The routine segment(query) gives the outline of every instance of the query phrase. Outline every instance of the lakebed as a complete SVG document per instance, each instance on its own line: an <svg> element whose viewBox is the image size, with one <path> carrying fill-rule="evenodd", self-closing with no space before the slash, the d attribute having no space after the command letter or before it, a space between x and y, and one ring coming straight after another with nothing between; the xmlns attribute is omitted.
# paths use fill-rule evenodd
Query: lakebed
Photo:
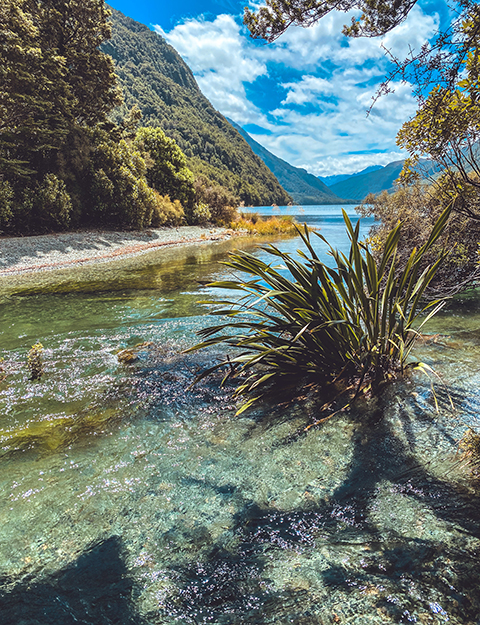
<svg viewBox="0 0 480 625"><path fill-rule="evenodd" d="M0 522L1 623L189 623L298 623L476 623L480 612L478 502L464 466L458 461L457 444L468 425L478 428L480 340L479 297L474 293L439 316L430 330L439 338L419 347L418 355L436 369L455 404L452 412L444 387L437 383L438 413L428 380L418 375L392 385L376 403L368 402L304 434L319 407L313 399L261 407L235 418L230 388L221 389L214 379L188 389L196 373L220 355L213 352L187 355L182 352L196 341L196 330L211 323L200 300L221 295L204 284L227 273L221 262L239 240L159 250L84 266L18 274L18 283L2 279L1 344L6 376L0 386L2 456ZM339 209L324 207L303 216L340 247L347 243ZM30 346L40 340L44 346L45 375L38 382L30 382L25 362ZM136 358L128 363L116 357L121 350L132 349ZM276 242L294 251L299 240ZM254 242L242 239L241 246L254 251Z"/></svg>
<svg viewBox="0 0 480 625"><path fill-rule="evenodd" d="M0 237L0 278L25 273L56 270L61 268L99 263L107 263L117 258L128 258L161 248L182 246L188 244L199 244L214 241L229 239L236 233L230 229L217 227L182 226L167 228L155 228L139 231L88 230L84 231L50 234L25 237Z"/></svg>

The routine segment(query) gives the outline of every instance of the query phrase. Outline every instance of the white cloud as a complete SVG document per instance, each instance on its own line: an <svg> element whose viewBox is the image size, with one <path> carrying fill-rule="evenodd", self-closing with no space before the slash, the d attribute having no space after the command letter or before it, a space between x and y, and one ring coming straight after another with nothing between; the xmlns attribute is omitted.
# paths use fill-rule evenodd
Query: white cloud
<svg viewBox="0 0 480 625"><path fill-rule="evenodd" d="M426 39L433 36L438 28L438 18L425 14L418 6L414 6L405 22L386 35L383 39L373 38L346 38L342 33L342 26L350 22L355 13L331 12L316 24L308 28L292 26L281 36L273 46L269 46L270 52L268 57L277 61L286 63L290 67L300 69L315 67L324 62L328 62L344 68L361 65L368 61L377 60L382 66L387 64L384 48L391 50L393 54L401 58L405 57L412 48L418 51Z"/></svg>
<svg viewBox="0 0 480 625"><path fill-rule="evenodd" d="M249 46L241 32L241 28L230 15L221 15L211 22L200 19L190 19L178 25L167 34L159 26L155 26L155 30L164 37L180 54L192 70L203 93L220 112L241 124L252 123L268 124L267 119L260 110L248 101L244 84L253 82L260 76L267 74L267 67L253 46Z"/></svg>
<svg viewBox="0 0 480 625"><path fill-rule="evenodd" d="M411 86L399 83L394 94L381 98L367 118L366 111L387 70L388 61L378 39L347 39L341 33L342 25L350 21L350 14L331 13L311 28L292 27L272 45L258 45L249 39L243 27L230 15L221 15L210 21L201 18L186 20L167 33L155 27L182 56L193 71L202 91L218 110L241 125L255 124L268 130L270 134L256 135L255 139L278 156L317 175L333 173L351 173L372 164L383 164L403 157L395 145L395 136L402 123L414 113L416 104L411 94ZM418 50L427 37L432 36L438 26L438 20L415 6L406 21L384 38L383 45L400 58L407 54L410 46ZM271 106L255 106L247 97L246 84L252 92L258 89L256 79L277 74L286 77L280 85L285 91L285 98L279 103L278 95Z"/></svg>
<svg viewBox="0 0 480 625"><path fill-rule="evenodd" d="M281 86L288 90L287 96L281 104L303 104L313 102L320 95L331 95L335 93L334 90L333 82L323 78L308 75L303 77L301 81L292 83L285 83Z"/></svg>

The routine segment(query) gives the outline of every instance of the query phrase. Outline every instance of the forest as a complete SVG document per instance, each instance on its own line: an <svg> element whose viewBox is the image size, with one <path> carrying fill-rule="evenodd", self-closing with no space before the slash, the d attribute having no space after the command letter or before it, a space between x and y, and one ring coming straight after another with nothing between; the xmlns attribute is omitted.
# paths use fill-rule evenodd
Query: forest
<svg viewBox="0 0 480 625"><path fill-rule="evenodd" d="M8 234L28 234L96 226L125 229L215 220L228 215L242 201L248 204L286 203L291 199L260 159L253 154L247 144L201 94L190 71L177 54L156 34L115 12L112 26L110 10L99 0L87 0L80 6L71 0L53 1L6 0L0 7L0 204L0 230Z"/></svg>
<svg viewBox="0 0 480 625"><path fill-rule="evenodd" d="M114 112L114 118L119 119L135 104L142 112L142 122L149 126L160 127L166 135L174 139L187 158L188 166L197 177L204 177L227 189L247 205L287 205L291 199L261 159L255 155L237 130L216 110L200 91L191 71L175 50L161 37L145 26L112 9L112 38L101 47L114 59L115 68L125 99L124 105Z"/></svg>

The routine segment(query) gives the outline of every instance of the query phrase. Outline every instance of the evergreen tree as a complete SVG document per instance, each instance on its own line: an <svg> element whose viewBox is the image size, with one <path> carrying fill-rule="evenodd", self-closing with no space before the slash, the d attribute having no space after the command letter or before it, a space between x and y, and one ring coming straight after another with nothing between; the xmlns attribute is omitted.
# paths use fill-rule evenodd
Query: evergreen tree
<svg viewBox="0 0 480 625"><path fill-rule="evenodd" d="M97 123L106 121L108 113L117 105L121 103L121 94L117 85L112 59L100 50L99 46L111 37L111 28L108 18L111 12L106 8L103 0L35 0L41 11L40 42L43 50L52 52L59 57L68 69L65 76L68 87L70 113L76 124L91 126Z"/></svg>
<svg viewBox="0 0 480 625"><path fill-rule="evenodd" d="M4 0L0 5L0 163L2 176L14 178L33 175L39 155L49 150L58 148L66 134L65 119L66 98L64 77L66 70L63 60L41 48L40 39L38 6L26 0Z"/></svg>
<svg viewBox="0 0 480 625"><path fill-rule="evenodd" d="M141 128L136 135L135 144L140 151L148 155L146 176L149 185L162 195L168 195L171 200L179 200L186 211L187 220L191 218L195 196L194 185L194 176L187 166L187 161L185 156L173 139L167 137L160 128Z"/></svg>
<svg viewBox="0 0 480 625"><path fill-rule="evenodd" d="M3 0L0 9L0 162L4 176L22 177L36 174L39 178L56 168L53 162L58 151L68 144L67 137L76 127L89 126L105 121L108 112L122 100L117 86L112 60L97 47L110 36L110 27L107 20L109 14L102 0L84 0L80 3L72 0Z"/></svg>
<svg viewBox="0 0 480 625"><path fill-rule="evenodd" d="M82 189L99 129L103 124L108 128L107 115L122 99L116 81L112 59L98 48L110 36L109 13L102 0L3 0L0 4L0 181L14 192L0 222L0 226L18 230L24 227L25 231L61 227L79 220L81 211ZM60 202L58 212L63 218L45 218L53 209L44 210L45 202L41 202L43 188L48 190L48 197ZM52 193L56 184L62 193Z"/></svg>

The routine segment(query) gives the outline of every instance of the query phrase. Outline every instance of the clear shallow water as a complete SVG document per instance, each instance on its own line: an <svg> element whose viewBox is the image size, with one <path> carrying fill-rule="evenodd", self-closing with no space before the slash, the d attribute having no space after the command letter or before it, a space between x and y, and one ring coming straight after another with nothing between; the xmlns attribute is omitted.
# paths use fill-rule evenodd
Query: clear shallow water
<svg viewBox="0 0 480 625"><path fill-rule="evenodd" d="M197 301L207 295L201 284L225 272L219 263L229 245L222 244L136 259L99 268L70 271L2 285L1 345L7 377L0 386L2 466L0 476L0 623L130 623L243 623L477 623L480 615L478 498L474 497L456 457L456 442L468 424L478 424L480 327L477 297L442 314L430 331L439 333L438 342L419 347L419 355L436 369L448 386L457 410L451 415L441 384L436 387L442 409L435 413L429 382L421 377L391 386L375 405L360 406L354 415L342 415L303 435L302 430L319 411L314 398L292 405L269 406L235 418L228 391L210 381L186 391L197 370L207 365L216 354L182 355L181 350L195 342L195 330L209 322ZM41 382L29 382L25 364L28 348L39 339L45 346L45 375ZM340 221L316 214L335 243L346 244ZM143 342L131 364L119 363L116 352ZM294 251L299 241L290 240L279 243Z"/></svg>

